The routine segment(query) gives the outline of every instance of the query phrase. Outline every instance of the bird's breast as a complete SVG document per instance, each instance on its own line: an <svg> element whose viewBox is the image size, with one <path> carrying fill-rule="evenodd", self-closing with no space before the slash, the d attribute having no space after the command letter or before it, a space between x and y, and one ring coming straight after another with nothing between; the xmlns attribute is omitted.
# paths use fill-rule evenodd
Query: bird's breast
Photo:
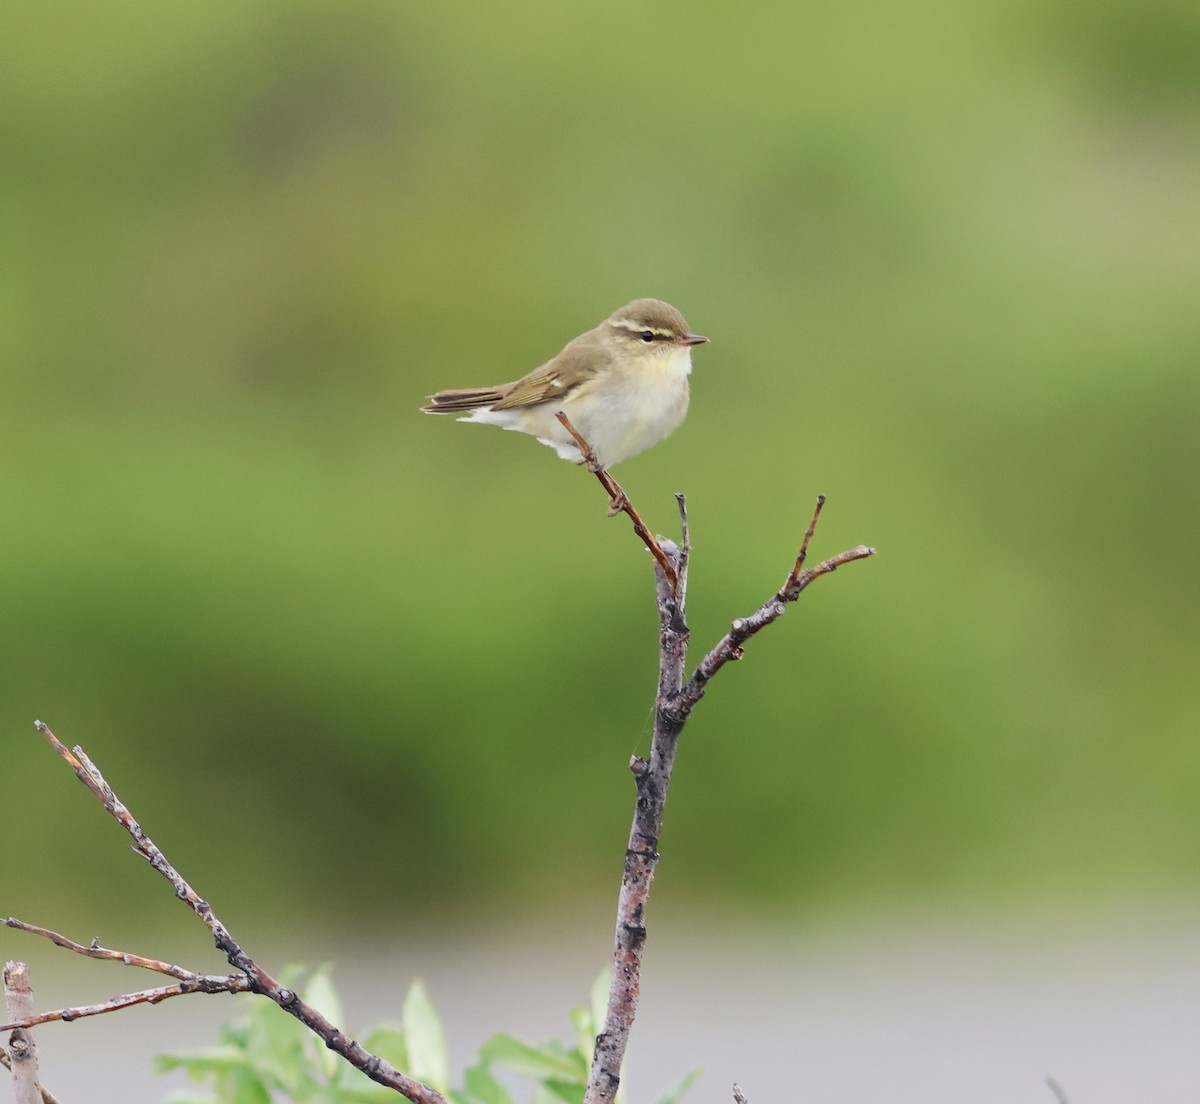
<svg viewBox="0 0 1200 1104"><path fill-rule="evenodd" d="M672 349L668 355L647 360L606 379L598 380L577 408L583 425L575 422L580 431L593 445L603 466L609 467L656 444L678 426L686 416L689 399L690 349Z"/></svg>

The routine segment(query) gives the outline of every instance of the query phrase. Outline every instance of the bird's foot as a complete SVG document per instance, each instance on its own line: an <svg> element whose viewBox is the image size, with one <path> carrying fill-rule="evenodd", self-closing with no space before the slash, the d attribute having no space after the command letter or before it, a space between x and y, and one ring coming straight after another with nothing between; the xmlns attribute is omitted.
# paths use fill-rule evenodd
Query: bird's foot
<svg viewBox="0 0 1200 1104"><path fill-rule="evenodd" d="M618 489L618 493L612 496L609 503L607 513L609 517L613 517L625 511L629 505L629 500L623 490Z"/></svg>

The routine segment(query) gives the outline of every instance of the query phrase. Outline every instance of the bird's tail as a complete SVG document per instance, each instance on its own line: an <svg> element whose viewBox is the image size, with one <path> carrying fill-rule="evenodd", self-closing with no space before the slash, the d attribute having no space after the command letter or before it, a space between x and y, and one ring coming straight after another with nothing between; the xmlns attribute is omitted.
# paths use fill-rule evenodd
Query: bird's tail
<svg viewBox="0 0 1200 1104"><path fill-rule="evenodd" d="M491 406L503 398L508 387L454 389L441 391L431 396L428 404L421 407L422 412L430 414L446 414L472 410Z"/></svg>

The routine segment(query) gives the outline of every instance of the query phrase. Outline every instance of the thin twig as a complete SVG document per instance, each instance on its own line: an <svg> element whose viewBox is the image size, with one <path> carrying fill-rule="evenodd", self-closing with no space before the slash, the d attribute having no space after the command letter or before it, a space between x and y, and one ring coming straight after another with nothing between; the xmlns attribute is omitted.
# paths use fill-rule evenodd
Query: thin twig
<svg viewBox="0 0 1200 1104"><path fill-rule="evenodd" d="M584 1104L612 1104L619 1085L622 1064L639 999L641 963L646 935L646 913L650 889L659 856L657 846L680 733L713 675L729 660L740 658L745 641L781 615L812 581L846 563L873 555L875 550L864 545L838 554L809 570L803 566L825 499L820 497L784 586L753 615L733 622L729 633L710 651L685 685L684 678L690 634L686 622L685 598L690 540L685 500L679 495L683 545L674 558L679 570L676 587L660 572L657 601L660 623L660 653L654 729L649 760L634 757L629 764L635 779L637 795L618 902L613 962L614 970L603 1027L597 1036Z"/></svg>
<svg viewBox="0 0 1200 1104"><path fill-rule="evenodd" d="M615 512L623 512L630 518L635 532L647 547L670 582L672 593L677 591L677 575L675 567L657 539L650 531L622 488L605 469L599 466L595 453L591 446L572 424L564 412L558 411L555 417L572 436L580 450L586 467L594 474L610 496L610 508Z"/></svg>
<svg viewBox="0 0 1200 1104"><path fill-rule="evenodd" d="M786 612L787 603L795 601L803 590L815 579L832 572L844 564L875 555L875 548L861 545L830 558L813 568L804 570L788 588L781 591L748 617L735 619L726 634L698 665L681 694L678 706L686 706L689 711L703 695L708 683L718 670L728 662L744 658L743 644Z"/></svg>
<svg viewBox="0 0 1200 1104"><path fill-rule="evenodd" d="M68 750L42 721L36 721L36 726L59 756L74 769L76 775L134 840L134 851L142 857L173 886L176 896L190 907L209 929L217 947L235 969L246 975L249 991L265 995L319 1036L325 1045L379 1084L396 1090L416 1104L446 1104L445 1098L434 1089L405 1074L380 1057L367 1051L289 989L285 988L244 951L217 917L208 903L198 895L147 835L80 747Z"/></svg>
<svg viewBox="0 0 1200 1104"><path fill-rule="evenodd" d="M675 707L685 710L685 717L704 694L707 684L720 668L728 662L741 659L744 654L743 645L752 637L779 618L786 610L813 581L848 563L873 556L876 552L875 548L863 545L844 551L823 561L812 568L803 568L808 548L825 502L825 496L820 494L796 559L783 585L775 595L748 617L735 619L727 633L699 663L679 697Z"/></svg>
<svg viewBox="0 0 1200 1104"><path fill-rule="evenodd" d="M558 418L575 438L583 455L618 509L630 516L635 532L655 556L657 605L660 617L660 656L654 732L649 761L636 757L630 763L638 792L619 900L614 951L614 974L602 1033L597 1037L585 1100L586 1104L611 1103L617 1091L624 1054L637 1007L648 895L658 859L657 846L679 735L713 675L729 660L741 658L744 642L778 618L812 581L846 563L873 555L875 549L861 545L831 557L810 570L803 567L824 499L819 500L794 563L781 590L750 617L734 621L729 632L703 659L685 685L684 677L689 639L685 606L690 537L685 498L677 495L682 531L682 548L668 542L665 550L651 534L617 483L596 465L594 453L562 413ZM416 1104L447 1104L441 1094L366 1051L256 964L239 946L205 900L201 899L144 832L81 748L67 749L41 721L35 724L52 747L134 840L134 850L173 885L175 892L208 927L218 948L244 977L194 974L173 964L92 945L86 947L54 932L10 918L7 925L42 936L71 951L175 976L178 984L112 998L100 1005L79 1006L31 1017L30 1024L98 1014L139 1003L152 1003L188 992L252 992L264 994L315 1032L335 1051L377 1083L397 1090ZM745 1104L740 1088L734 1085L735 1102Z"/></svg>
<svg viewBox="0 0 1200 1104"><path fill-rule="evenodd" d="M685 495L677 492L675 496L680 517L681 533L681 543L676 560L678 568L678 579L675 591L676 603L681 612L686 606L687 583L691 546L690 529Z"/></svg>
<svg viewBox="0 0 1200 1104"><path fill-rule="evenodd" d="M826 500L825 494L819 494L812 517L806 530L792 570L783 588L784 593L788 592L797 582L807 556L808 547L814 533Z"/></svg>
<svg viewBox="0 0 1200 1104"><path fill-rule="evenodd" d="M735 1104L748 1104L747 1098L744 1093L741 1087L738 1083L733 1083L732 1090Z"/></svg>
<svg viewBox="0 0 1200 1104"><path fill-rule="evenodd" d="M173 997L197 993L214 994L252 992L251 981L243 975L194 975L191 979L183 980L171 985L115 996L97 1004L72 1006L52 1011L29 1015L14 1023L0 1025L0 1030L31 1027L46 1023L60 1021L66 1023L79 1019L121 1010L140 1004L154 1005Z"/></svg>
<svg viewBox="0 0 1200 1104"><path fill-rule="evenodd" d="M95 940L89 945L80 944L57 932L9 916L0 921L8 927L42 937L62 948L93 959L118 962L124 965L149 970L176 978L177 984L117 996L99 1004L74 1006L30 1016L22 1020L19 1026L26 1027L53 1021L70 1022L77 1019L119 1010L140 1003L156 1004L171 997L199 993L242 993L251 991L251 982L244 974L210 975L200 974L178 965L126 952L100 947ZM7 1030L16 1024L0 1025L0 1030Z"/></svg>
<svg viewBox="0 0 1200 1104"><path fill-rule="evenodd" d="M14 917L7 917L0 921L6 926L45 938L60 947L90 958L120 962L125 965L142 968L174 977L180 980L186 980L202 976L181 966L122 951L100 947L95 939L90 945L80 944L54 931L22 921Z"/></svg>

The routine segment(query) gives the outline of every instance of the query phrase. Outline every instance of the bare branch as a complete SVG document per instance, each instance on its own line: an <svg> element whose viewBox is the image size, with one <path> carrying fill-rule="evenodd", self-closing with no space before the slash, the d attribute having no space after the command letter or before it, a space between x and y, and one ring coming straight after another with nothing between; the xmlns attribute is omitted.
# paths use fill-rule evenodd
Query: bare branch
<svg viewBox="0 0 1200 1104"><path fill-rule="evenodd" d="M38 1061L36 1044L29 1025L21 1022L32 1015L34 1006L27 965L22 962L8 961L3 970L3 985L7 1014L14 1023L0 1026L0 1030L12 1030L8 1046L15 1104L41 1104L41 1094L38 1079Z"/></svg>
<svg viewBox="0 0 1200 1104"><path fill-rule="evenodd" d="M265 995L319 1036L329 1048L379 1084L396 1090L416 1104L446 1104L445 1098L431 1087L405 1074L380 1057L367 1051L289 989L285 988L244 951L217 917L208 903L198 895L147 835L80 747L68 750L42 721L36 721L36 726L59 756L74 769L76 775L134 840L134 850L172 885L176 896L190 907L209 929L217 947L235 969L246 975L249 991Z"/></svg>
<svg viewBox="0 0 1200 1104"><path fill-rule="evenodd" d="M18 1023L0 1025L0 1031L16 1027L28 1027L52 1021L70 1022L77 1019L119 1010L140 1003L155 1004L171 997L199 993L242 993L251 991L251 980L243 975L203 975L177 965L126 952L100 947L95 940L89 945L82 945L57 932L10 917L2 921L6 926L45 938L60 947L90 958L118 962L124 965L151 970L176 978L178 984L116 996L98 1004L74 1006L50 1012L27 1015Z"/></svg>
<svg viewBox="0 0 1200 1104"><path fill-rule="evenodd" d="M810 542L825 502L825 495L820 495L794 564L781 589L750 616L734 620L729 631L699 663L680 696L676 707L684 711L684 719L703 695L709 681L727 662L741 659L744 655L743 644L786 612L787 604L796 601L805 588L816 579L848 563L873 556L876 552L875 548L863 545L841 552L812 568L803 568Z"/></svg>
<svg viewBox="0 0 1200 1104"><path fill-rule="evenodd" d="M690 634L687 625L685 603L690 540L685 499L678 494L684 548L670 550L679 571L675 581L660 572L657 599L660 622L660 653L654 729L649 760L634 757L629 764L635 779L637 795L618 902L613 962L614 970L602 1032L597 1036L584 1104L613 1104L619 1084L621 1069L640 994L640 969L646 935L645 918L651 884L659 856L657 846L680 733L713 675L728 661L741 658L743 643L778 618L812 581L844 564L873 555L875 550L864 545L841 553L808 570L803 566L825 501L820 495L797 555L782 588L750 617L734 621L729 632L705 657L685 685L684 678ZM558 417L585 447L565 417ZM740 1088L735 1086L735 1099L744 1104Z"/></svg>
<svg viewBox="0 0 1200 1104"><path fill-rule="evenodd" d="M804 564L825 499L821 495L783 587L750 617L738 619L684 682L690 636L685 608L690 550L690 534L685 497L677 494L683 546L653 537L619 485L597 465L595 454L561 412L557 418L574 437L587 464L610 495L613 512L627 513L637 535L656 558L656 597L660 623L660 653L654 729L649 758L634 757L629 764L638 790L618 904L613 957L614 973L602 1030L596 1041L584 1104L612 1104L619 1084L622 1064L639 998L641 961L646 935L645 919L650 888L659 857L657 847L679 736L712 677L727 661L742 658L744 643L781 615L812 581L848 562L873 556L875 549L862 545L840 553L809 569ZM416 1104L448 1104L440 1093L372 1055L270 975L241 948L207 902L198 895L143 830L81 748L67 749L40 720L36 726L51 746L134 841L134 850L171 884L175 893L207 926L217 947L239 974L225 976L196 974L178 965L100 946L79 944L55 932L10 917L4 924L34 934L77 954L149 970L176 978L176 984L118 996L96 1005L80 1005L38 1015L31 1010L3 1028L24 1028L55 1020L66 1021L196 992L254 992L268 997L324 1040L325 1045L379 1084L396 1090ZM735 1104L747 1104L739 1085L733 1085Z"/></svg>
<svg viewBox="0 0 1200 1104"><path fill-rule="evenodd" d="M41 1104L60 1104L58 1098L43 1084L39 1080L38 1087L40 1095ZM0 1066L11 1072L12 1066L11 1060L6 1050L0 1047Z"/></svg>
<svg viewBox="0 0 1200 1104"><path fill-rule="evenodd" d="M578 432L564 412L558 411L555 417L572 436L580 450L585 466L594 474L610 496L610 515L623 512L630 518L635 532L647 547L670 582L672 593L676 590L677 582L676 568L657 539L650 531L628 497L620 486L607 471L599 466L593 449L583 436Z"/></svg>
<svg viewBox="0 0 1200 1104"><path fill-rule="evenodd" d="M744 1093L741 1087L738 1083L733 1083L732 1090L735 1104L748 1104L747 1098Z"/></svg>
<svg viewBox="0 0 1200 1104"><path fill-rule="evenodd" d="M676 724L669 709L682 684L689 634L684 615L667 578L659 575L658 604L660 619L660 656L655 725L649 761L635 757L629 764L635 779L637 798L624 864L624 872L619 895L613 958L614 968L603 1028L596 1040L584 1104L611 1104L616 1095L624 1055L639 1000L641 962L646 937L645 916L651 884L659 856L657 847L681 724Z"/></svg>
<svg viewBox="0 0 1200 1104"><path fill-rule="evenodd" d="M814 511L803 537L793 568L783 589L784 594L797 582L807 556L808 547L814 533L826 500L825 494L819 494L817 500Z"/></svg>
<svg viewBox="0 0 1200 1104"><path fill-rule="evenodd" d="M680 516L681 534L681 546L676 557L678 573L678 581L675 591L678 609L682 611L686 606L687 581L691 547L690 529L687 511L686 497L682 492L675 495Z"/></svg>
<svg viewBox="0 0 1200 1104"><path fill-rule="evenodd" d="M46 938L58 946L90 958L120 962L125 965L147 969L183 980L192 979L201 976L181 966L152 959L131 953L103 948L95 940L89 945L79 944L54 931L24 922L13 916L0 921L9 927Z"/></svg>
<svg viewBox="0 0 1200 1104"><path fill-rule="evenodd" d="M97 1004L73 1006L43 1013L29 1015L14 1023L0 1025L0 1030L32 1027L40 1024L59 1021L68 1023L78 1019L117 1011L140 1004L154 1005L173 997L198 993L214 994L225 993L242 993L251 991L251 981L243 975L195 975L191 978L171 985L115 996Z"/></svg>

